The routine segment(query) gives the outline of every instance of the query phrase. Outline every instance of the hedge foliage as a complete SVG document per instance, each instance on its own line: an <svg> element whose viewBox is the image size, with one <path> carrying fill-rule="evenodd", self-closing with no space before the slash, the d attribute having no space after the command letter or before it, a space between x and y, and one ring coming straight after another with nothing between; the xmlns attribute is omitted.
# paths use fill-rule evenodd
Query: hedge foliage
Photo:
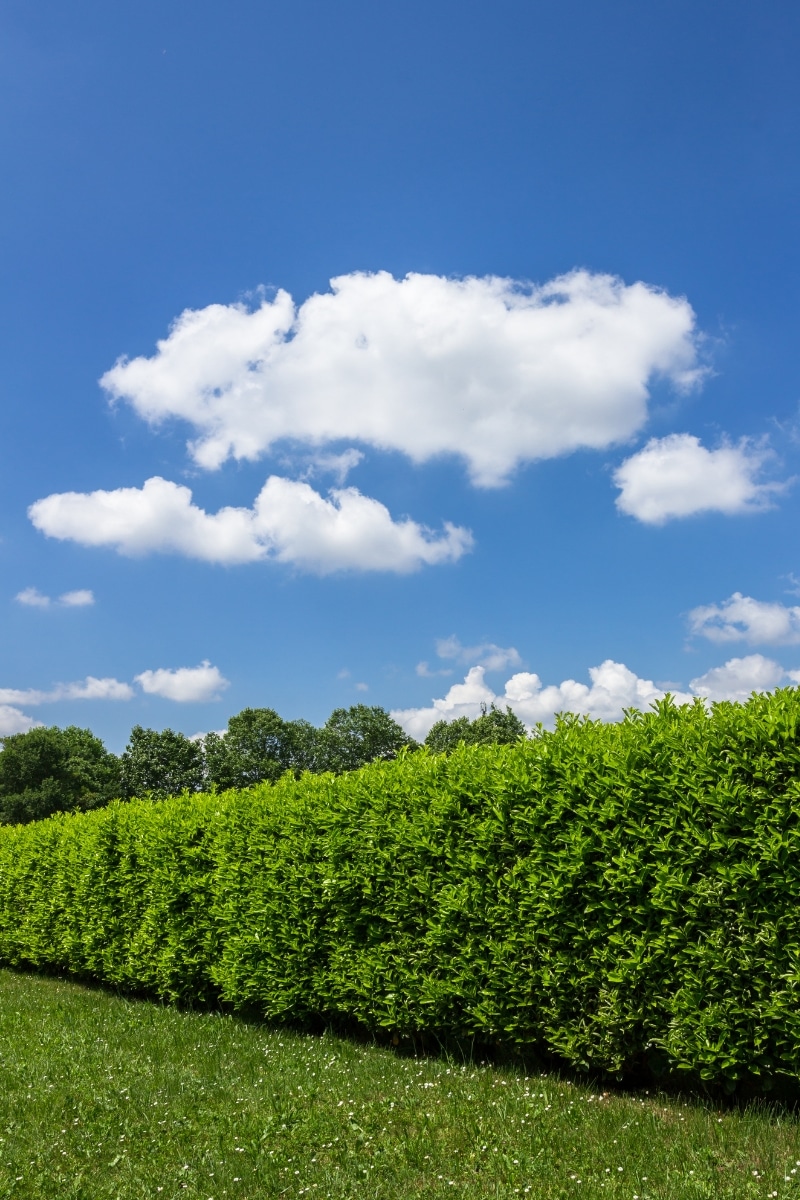
<svg viewBox="0 0 800 1200"><path fill-rule="evenodd" d="M665 702L649 714L632 713L617 726L565 717L554 731L511 746L465 746L446 756L419 751L342 776L309 775L239 792L117 804L95 812L0 829L0 962L59 969L170 999L223 1001L282 1021L355 1021L372 1031L433 1034L549 1051L574 1067L623 1073L641 1068L678 1071L731 1087L747 1076L800 1078L800 692L788 689L748 701L678 709Z"/></svg>

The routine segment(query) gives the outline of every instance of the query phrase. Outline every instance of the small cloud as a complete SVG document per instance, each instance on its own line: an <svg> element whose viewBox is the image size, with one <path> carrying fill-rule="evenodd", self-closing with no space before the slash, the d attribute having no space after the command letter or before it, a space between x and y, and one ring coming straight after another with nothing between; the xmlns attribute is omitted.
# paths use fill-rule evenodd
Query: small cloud
<svg viewBox="0 0 800 1200"><path fill-rule="evenodd" d="M714 604L695 607L689 614L690 632L716 643L746 641L752 644L783 645L800 643L800 606L788 606L778 603L760 601L737 592L720 604Z"/></svg>
<svg viewBox="0 0 800 1200"><path fill-rule="evenodd" d="M417 675L424 678L432 678L440 676L448 676L452 674L452 670L448 668L437 669L431 669L428 662L423 660L417 664L415 670Z"/></svg>
<svg viewBox="0 0 800 1200"><path fill-rule="evenodd" d="M0 703L36 705L71 700L130 700L135 693L129 684L109 677L103 678L88 676L84 680L57 684L49 690L0 688Z"/></svg>
<svg viewBox="0 0 800 1200"><path fill-rule="evenodd" d="M88 589L79 589L73 591L67 592L61 595L58 602L65 607L84 607L94 605L95 601L94 595L92 591Z"/></svg>
<svg viewBox="0 0 800 1200"><path fill-rule="evenodd" d="M791 482L764 482L760 477L768 461L774 457L763 442L755 443L744 437L737 445L725 444L714 450L706 449L695 436L688 434L672 434L661 439L652 438L642 450L625 460L614 473L614 483L621 491L615 502L618 510L646 524L661 525L670 520L710 512L734 515L763 511L771 507L774 497L787 489Z"/></svg>
<svg viewBox="0 0 800 1200"><path fill-rule="evenodd" d="M350 472L357 467L364 458L363 452L352 447L338 454L330 453L320 453L313 456L309 466L303 477L307 479L319 474L328 474L333 475L338 486L342 486Z"/></svg>
<svg viewBox="0 0 800 1200"><path fill-rule="evenodd" d="M17 602L29 607L48 608L52 602L50 597L42 594L34 587L28 587L19 592L15 598Z"/></svg>
<svg viewBox="0 0 800 1200"><path fill-rule="evenodd" d="M147 670L134 677L146 694L155 695L180 703L212 701L219 698L219 693L229 687L229 681L224 678L216 666L212 666L208 660L204 660L198 667L188 668Z"/></svg>
<svg viewBox="0 0 800 1200"><path fill-rule="evenodd" d="M64 593L55 600L48 596L41 593L34 587L29 587L18 593L15 598L18 602L26 606L46 609L54 605L66 607L80 607L91 606L96 602L92 591L88 589L80 589Z"/></svg>
<svg viewBox="0 0 800 1200"><path fill-rule="evenodd" d="M354 685L357 692L367 692L369 689L369 685L364 682L359 682Z"/></svg>
<svg viewBox="0 0 800 1200"><path fill-rule="evenodd" d="M350 678L351 674L350 670L346 668L342 668L337 674L337 679L344 680Z"/></svg>
<svg viewBox="0 0 800 1200"><path fill-rule="evenodd" d="M133 698L134 692L130 685L112 678L99 679L88 675L86 680L81 683L64 685L58 699L121 700L128 700Z"/></svg>
<svg viewBox="0 0 800 1200"><path fill-rule="evenodd" d="M452 636L436 642L436 650L438 658L454 660L465 665L474 664L491 671L502 670L508 667L521 665L521 658L515 647L503 648L493 643L484 643L473 646L463 646L457 637Z"/></svg>

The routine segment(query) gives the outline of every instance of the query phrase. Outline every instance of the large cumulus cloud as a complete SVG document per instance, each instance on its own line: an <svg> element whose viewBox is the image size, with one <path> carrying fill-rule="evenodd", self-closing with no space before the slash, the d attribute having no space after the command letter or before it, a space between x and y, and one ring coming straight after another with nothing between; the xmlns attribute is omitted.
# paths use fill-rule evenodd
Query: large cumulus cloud
<svg viewBox="0 0 800 1200"><path fill-rule="evenodd" d="M685 388L699 377L694 313L688 302L645 284L580 270L535 287L498 277L451 279L429 274L410 274L399 281L386 272L347 274L331 280L331 291L313 295L298 307L284 290L251 311L241 303L184 311L152 356L120 360L100 381L113 399L125 401L151 423L179 417L193 428L190 451L199 465L215 469L230 457L255 460L284 438L316 446L344 439L402 453L419 464L440 455L459 455L476 485L500 485L519 463L560 455L583 447L602 448L633 435L646 420L650 381L658 374Z"/></svg>

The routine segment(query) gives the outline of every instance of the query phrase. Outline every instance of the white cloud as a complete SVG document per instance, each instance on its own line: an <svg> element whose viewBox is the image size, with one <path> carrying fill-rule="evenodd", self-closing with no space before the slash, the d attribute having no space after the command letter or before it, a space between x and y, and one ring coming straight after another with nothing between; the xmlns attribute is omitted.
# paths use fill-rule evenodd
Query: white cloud
<svg viewBox="0 0 800 1200"><path fill-rule="evenodd" d="M133 487L87 493L56 493L35 502L27 511L35 527L49 536L90 546L113 546L123 554L134 555L155 551L180 553L217 562L247 562L262 557L264 552L253 534L253 511L239 508L224 508L213 516L192 504L190 489L154 476L140 489Z"/></svg>
<svg viewBox="0 0 800 1200"><path fill-rule="evenodd" d="M761 511L769 507L773 496L787 488L787 483L759 482L759 476L771 455L764 447L743 439L736 445L723 445L715 450L707 450L694 435L672 434L661 439L652 438L642 450L625 460L614 473L614 482L621 491L615 503L620 511L648 524L662 524L671 519L684 517L703 512L720 512L728 515Z"/></svg>
<svg viewBox="0 0 800 1200"><path fill-rule="evenodd" d="M307 471L303 474L304 479L310 478L318 474L333 474L339 487L343 485L348 475L364 458L364 453L354 448L349 448L338 454L330 453L318 453L313 456Z"/></svg>
<svg viewBox="0 0 800 1200"><path fill-rule="evenodd" d="M413 736L422 741L435 722L465 716L474 719L480 714L482 705L510 707L529 728L540 722L547 726L552 725L555 714L562 711L583 714L605 721L620 720L626 708L646 709L665 694L665 689L648 680L639 677L623 664L607 660L589 670L590 686L570 678L556 685L544 686L538 674L525 672L516 673L507 681L503 693L495 693L485 682L483 667L472 667L462 683L452 686L445 697L434 701L430 707L394 711L392 715ZM669 689L677 704L689 703L697 696L709 699L746 699L753 690L769 690L788 677L780 666L755 654L748 659L737 659L692 681L690 693Z"/></svg>
<svg viewBox="0 0 800 1200"><path fill-rule="evenodd" d="M660 374L682 388L699 380L694 314L688 302L640 282L628 286L615 277L574 270L539 288L497 277L454 279L414 273L396 281L389 273L354 273L331 280L331 292L313 295L298 308L283 290L251 312L243 305L213 305L180 315L152 358L121 359L100 381L112 398L124 400L153 425L171 417L186 420L197 433L189 448L197 464L213 470L229 458L256 460L283 438L318 447L344 439L400 452L419 464L442 454L462 457L476 485L497 486L522 462L553 457L583 447L602 448L631 436L645 423L651 378Z"/></svg>
<svg viewBox="0 0 800 1200"><path fill-rule="evenodd" d="M229 681L224 678L216 666L212 666L208 660L204 660L197 668L180 668L173 670L163 668L145 671L134 677L145 693L158 696L177 702L203 702L219 699L219 693L229 686Z"/></svg>
<svg viewBox="0 0 800 1200"><path fill-rule="evenodd" d="M79 589L62 594L59 598L59 603L67 607L82 607L91 606L96 602L92 591L88 589Z"/></svg>
<svg viewBox="0 0 800 1200"><path fill-rule="evenodd" d="M445 677L453 674L453 670L448 668L436 669L432 669L427 661L424 660L417 663L415 670L417 675L424 678L433 678L442 676Z"/></svg>
<svg viewBox="0 0 800 1200"><path fill-rule="evenodd" d="M135 693L130 685L112 678L98 678L88 675L85 680L58 684L49 690L0 688L0 703L37 705L45 703L53 703L66 700L130 700Z"/></svg>
<svg viewBox="0 0 800 1200"><path fill-rule="evenodd" d="M746 701L753 692L770 691L781 684L794 679L798 673L786 672L781 665L759 654L754 654L739 658L731 658L723 666L714 668L692 680L690 686L696 694L710 701L719 700Z"/></svg>
<svg viewBox="0 0 800 1200"><path fill-rule="evenodd" d="M468 530L445 521L443 534L436 534L408 518L395 522L384 505L359 493L356 488L334 489L326 500L305 483L295 482L271 476L256 502L256 521L260 536L267 540L276 559L322 574L344 569L389 571L407 573L426 565L455 562L473 546L473 538Z"/></svg>
<svg viewBox="0 0 800 1200"><path fill-rule="evenodd" d="M355 690L359 692L367 692L369 689L369 685L364 682L359 682L355 684Z"/></svg>
<svg viewBox="0 0 800 1200"><path fill-rule="evenodd" d="M504 648L492 643L483 643L473 646L463 646L455 635L444 639L439 639L436 644L437 656L441 659L457 661L464 664L476 664L490 671L502 670L508 667L520 665L521 659L515 647Z"/></svg>
<svg viewBox="0 0 800 1200"><path fill-rule="evenodd" d="M40 727L42 723L22 712L15 707L5 704L0 704L0 739L18 733L24 733L35 727Z"/></svg>
<svg viewBox="0 0 800 1200"><path fill-rule="evenodd" d="M422 742L438 720L452 721L464 715L473 721L486 705L511 708L529 729L538 723L551 727L558 712L568 712L589 716L604 721L620 720L626 708L646 710L668 690L677 704L684 705L700 698L706 701L725 700L746 701L753 692L771 691L779 685L800 684L800 671L787 671L779 664L759 654L734 659L691 680L689 693L673 687L668 688L638 676L623 664L608 660L589 670L590 685L570 679L545 687L537 673L517 672L508 680L502 693L496 693L485 681L485 666L471 667L462 683L454 684L444 697L434 700L430 706L392 711L391 715L414 738Z"/></svg>
<svg viewBox="0 0 800 1200"><path fill-rule="evenodd" d="M58 697L60 699L115 700L128 700L132 698L133 691L129 684L117 680L113 678L96 678L89 675L84 682L64 685Z"/></svg>
<svg viewBox="0 0 800 1200"><path fill-rule="evenodd" d="M665 690L650 680L639 677L625 665L608 659L598 666L589 669L590 685L568 679L557 685L543 686L537 674L521 673L513 676L507 683L502 701L514 710L526 724L551 723L555 714L561 711L585 714L604 721L620 720L626 708L648 709L654 701L665 696ZM675 689L672 694L678 704L690 702L693 696Z"/></svg>
<svg viewBox="0 0 800 1200"><path fill-rule="evenodd" d="M62 701L87 700L128 701L136 694L131 684L112 678L97 678L89 675L84 680L57 684L48 690L0 688L0 721L5 712L9 721L19 720L31 722L30 718L7 706L21 704L34 706ZM214 700L229 684L217 667L204 660L198 667L190 668L147 670L136 676L135 680L144 692L180 702Z"/></svg>
<svg viewBox="0 0 800 1200"><path fill-rule="evenodd" d="M192 503L191 489L155 476L142 486L89 493L56 493L36 502L27 510L34 526L49 536L93 546L112 546L124 555L137 555L155 551L177 553L215 563L236 564L272 558L322 575L342 569L408 572L430 565L455 561L474 544L470 531L445 522L443 534L436 534L408 518L395 521L385 506L352 488L334 489L326 499L305 483L271 475L251 509L227 507L212 515Z"/></svg>
<svg viewBox="0 0 800 1200"><path fill-rule="evenodd" d="M54 601L48 596L41 593L34 587L28 587L17 594L15 598L18 602L26 606L48 608L54 604L66 607L81 607L93 605L95 601L93 593L90 589L80 589L64 593Z"/></svg>
<svg viewBox="0 0 800 1200"><path fill-rule="evenodd" d="M717 643L744 641L754 644L787 645L800 643L800 607L760 601L737 592L720 604L714 604L695 607L689 614L690 632Z"/></svg>
<svg viewBox="0 0 800 1200"><path fill-rule="evenodd" d="M19 592L14 598L20 603L26 606L33 607L47 608L52 604L51 598L41 593L34 587L28 587Z"/></svg>

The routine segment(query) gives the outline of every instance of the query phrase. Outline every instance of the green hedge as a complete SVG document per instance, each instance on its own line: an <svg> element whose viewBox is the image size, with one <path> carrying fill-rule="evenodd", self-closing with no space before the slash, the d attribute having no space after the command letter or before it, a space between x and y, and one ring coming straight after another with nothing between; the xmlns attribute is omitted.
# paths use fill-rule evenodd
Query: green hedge
<svg viewBox="0 0 800 1200"><path fill-rule="evenodd" d="M370 1030L462 1038L551 1052L574 1067L623 1073L644 1067L682 1072L731 1087L747 1076L800 1078L800 692L786 689L747 703L632 713L617 726L566 718L555 731L509 747L464 747L445 757L421 751L342 776L308 776L242 792L116 804L100 811L0 829L0 962L65 971L176 1000L220 1000L274 1019L306 1022L353 1020Z"/></svg>

